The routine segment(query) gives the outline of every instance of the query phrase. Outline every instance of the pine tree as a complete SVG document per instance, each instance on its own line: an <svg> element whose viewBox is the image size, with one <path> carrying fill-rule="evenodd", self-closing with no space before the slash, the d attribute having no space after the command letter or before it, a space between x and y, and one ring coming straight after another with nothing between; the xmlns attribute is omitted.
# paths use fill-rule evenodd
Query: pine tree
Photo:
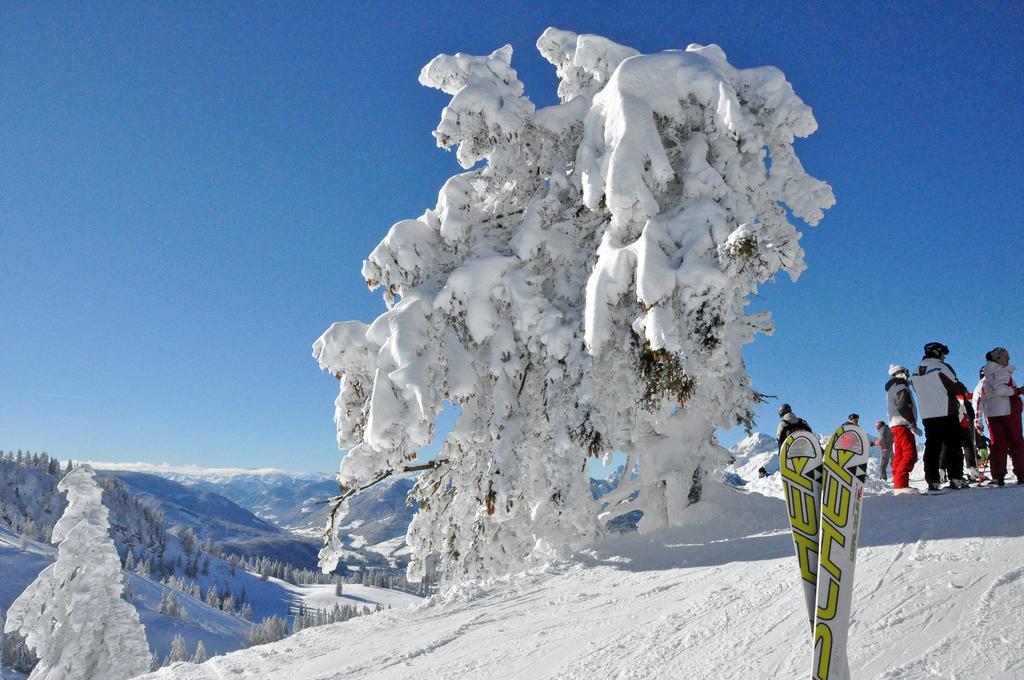
<svg viewBox="0 0 1024 680"><path fill-rule="evenodd" d="M197 644L195 652L191 660L191 663L196 664L201 664L207 661L209 657L205 647L204 643L201 639Z"/></svg>
<svg viewBox="0 0 1024 680"><path fill-rule="evenodd" d="M5 626L6 633L16 631L25 636L28 645L41 658L34 674L38 677L59 677L65 680L86 680L100 677L118 680L142 674L148 669L150 653L144 630L133 607L121 599L123 588L120 559L108 534L108 512L101 502L101 491L90 468L82 465L61 480L57 488L68 495L68 505L53 529L53 540L58 543L57 561L48 566L11 606Z"/></svg>
<svg viewBox="0 0 1024 680"><path fill-rule="evenodd" d="M159 607L161 614L173 619L180 619L184 617L184 611L181 606L176 595L171 590L167 590L162 595Z"/></svg>
<svg viewBox="0 0 1024 680"><path fill-rule="evenodd" d="M165 665L170 665L174 663L188 661L189 658L185 641L182 635L179 633L173 638L169 653L165 661Z"/></svg>

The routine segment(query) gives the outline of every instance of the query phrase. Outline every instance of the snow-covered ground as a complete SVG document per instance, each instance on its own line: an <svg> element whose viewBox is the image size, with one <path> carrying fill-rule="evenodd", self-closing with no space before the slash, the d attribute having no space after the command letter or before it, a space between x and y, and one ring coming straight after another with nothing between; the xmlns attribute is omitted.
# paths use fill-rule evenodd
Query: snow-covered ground
<svg viewBox="0 0 1024 680"><path fill-rule="evenodd" d="M283 584L294 593L296 602L300 602L308 608L330 610L336 605L367 606L373 609L379 604L384 608L405 609L422 603L423 599L419 596L400 591L355 584L343 584L343 593L340 597L335 595L335 585L301 585Z"/></svg>
<svg viewBox="0 0 1024 680"><path fill-rule="evenodd" d="M688 526L647 535L615 535L565 564L410 609L396 608L340 624L306 630L281 642L237 652L199 666L183 665L144 677L189 680L240 677L249 679L442 678L621 678L806 678L810 666L810 643L784 505L779 499L710 483ZM1022 678L1024 672L1024 487L971 489L939 496L896 496L876 482L866 496L851 631L850 665L853 678Z"/></svg>

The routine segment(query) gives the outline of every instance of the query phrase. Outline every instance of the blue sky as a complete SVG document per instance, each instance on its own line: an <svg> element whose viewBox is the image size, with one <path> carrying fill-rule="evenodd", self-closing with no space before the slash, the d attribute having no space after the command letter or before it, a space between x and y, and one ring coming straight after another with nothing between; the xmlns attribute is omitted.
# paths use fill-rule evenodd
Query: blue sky
<svg viewBox="0 0 1024 680"><path fill-rule="evenodd" d="M821 129L796 147L808 171L832 184L839 202L818 228L804 230L809 269L794 286L786 280L763 288L755 306L773 310L778 332L747 347L746 358L757 389L786 399L819 430L831 428L853 409L872 421L883 414L885 372L890 362L915 363L924 342L937 338L953 348L949 360L964 376L974 377L985 351L998 344L1024 355L1024 306L1021 302L1024 117L1024 17L1020 4L845 4L597 3L534 5L476 2L411 6L407 3L5 3L0 15L0 448L43 450L64 457L328 470L338 464L332 419L336 382L316 369L309 345L333 320L372 319L384 305L360 280L360 263L392 223L432 207L442 181L459 170L453 155L435 148L431 134L447 96L416 84L419 68L440 52L486 53L508 42L515 48L514 64L536 104L554 103L555 76L532 46L546 25L601 34L646 52L716 41L737 67L776 64L814 110ZM774 431L777 400L763 408L758 429Z"/></svg>

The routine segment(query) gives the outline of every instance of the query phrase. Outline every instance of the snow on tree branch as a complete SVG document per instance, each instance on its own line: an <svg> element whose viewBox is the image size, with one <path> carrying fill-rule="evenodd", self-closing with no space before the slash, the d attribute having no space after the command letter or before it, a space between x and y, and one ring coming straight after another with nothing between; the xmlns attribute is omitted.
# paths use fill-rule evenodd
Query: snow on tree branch
<svg viewBox="0 0 1024 680"><path fill-rule="evenodd" d="M407 536L414 555L409 574L414 579L434 557L444 578L491 576L563 556L601 535L605 522L624 512L642 510L641 531L681 522L686 507L699 499L703 476L724 456L714 437L715 429L750 423L756 399L740 351L759 332L772 332L770 315L745 313L748 297L781 269L795 279L806 265L791 214L814 226L835 201L829 186L807 174L793 150L794 140L816 131L815 118L777 68L736 69L715 44L646 55L606 39L552 28L541 35L536 47L557 70L560 104L537 110L525 95L507 45L486 56L440 55L423 68L419 81L452 97L434 133L440 147L453 148L464 171L443 184L435 207L418 218L398 221L364 262L362 273L370 288L382 288L387 310L372 323L334 323L314 345L314 357L341 382L335 416L340 447L348 450L339 471L340 499L404 469L435 436L434 421L448 402L461 409L455 427L440 444L440 463L423 471L410 497L420 507ZM630 457L620 492L601 508L590 497L585 460L617 451ZM321 566L333 567L340 553L339 527L345 500L339 500L328 524Z"/></svg>

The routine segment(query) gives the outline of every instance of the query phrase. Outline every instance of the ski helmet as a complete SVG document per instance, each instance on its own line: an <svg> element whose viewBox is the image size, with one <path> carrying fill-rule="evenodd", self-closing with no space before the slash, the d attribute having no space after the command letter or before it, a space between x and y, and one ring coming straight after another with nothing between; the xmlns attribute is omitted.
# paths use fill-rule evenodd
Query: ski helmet
<svg viewBox="0 0 1024 680"><path fill-rule="evenodd" d="M792 407L787 403L783 403L779 408L778 412L780 417L782 417L788 413L792 413Z"/></svg>
<svg viewBox="0 0 1024 680"><path fill-rule="evenodd" d="M851 421L859 420L859 414L855 413L850 413L848 416L848 420Z"/></svg>
<svg viewBox="0 0 1024 680"><path fill-rule="evenodd" d="M897 364L891 364L889 368L888 375L891 377L901 374L909 375L909 370L904 366Z"/></svg>
<svg viewBox="0 0 1024 680"><path fill-rule="evenodd" d="M929 342L924 347L924 356L927 357L941 359L943 355L947 355L951 352L948 347L942 343L938 342Z"/></svg>

